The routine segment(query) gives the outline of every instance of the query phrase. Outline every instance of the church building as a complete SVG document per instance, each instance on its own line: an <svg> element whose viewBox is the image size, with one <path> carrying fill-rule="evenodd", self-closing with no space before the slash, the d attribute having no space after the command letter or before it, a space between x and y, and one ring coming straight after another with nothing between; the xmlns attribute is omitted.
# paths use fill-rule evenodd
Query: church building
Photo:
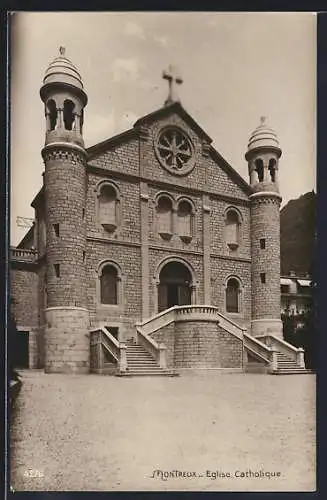
<svg viewBox="0 0 327 500"><path fill-rule="evenodd" d="M88 99L80 74L61 48L60 52L46 70L40 94L44 107L45 144L41 152L44 163L43 185L32 203L35 213L34 224L17 247L10 250L12 309L18 328L28 339L28 364L30 368L44 368L45 372L114 374L119 375L176 375L188 370L206 369L284 373L304 370L303 351L283 342L280 297L280 228L279 159L282 153L276 134L262 119L250 137L245 155L249 174L248 184L213 146L211 138L184 108L177 97L176 87L183 82L171 66L163 75L170 87L164 106L138 119L131 129L86 149L82 137Z"/></svg>

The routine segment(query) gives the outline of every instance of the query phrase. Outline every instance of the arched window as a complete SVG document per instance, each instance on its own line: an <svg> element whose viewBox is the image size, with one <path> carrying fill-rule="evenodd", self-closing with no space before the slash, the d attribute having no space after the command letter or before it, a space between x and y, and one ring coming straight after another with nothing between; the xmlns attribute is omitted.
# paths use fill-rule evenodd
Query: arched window
<svg viewBox="0 0 327 500"><path fill-rule="evenodd" d="M226 215L225 226L225 237L226 243L231 250L236 250L239 245L240 235L240 221L238 213L234 210L228 210Z"/></svg>
<svg viewBox="0 0 327 500"><path fill-rule="evenodd" d="M270 173L271 181L274 182L275 182L276 178L276 160L273 158L269 160L268 169Z"/></svg>
<svg viewBox="0 0 327 500"><path fill-rule="evenodd" d="M235 278L230 278L227 283L226 290L226 311L230 313L236 313L240 312L240 285L237 279Z"/></svg>
<svg viewBox="0 0 327 500"><path fill-rule="evenodd" d="M112 264L107 264L102 268L100 278L100 300L102 304L114 305L118 305L118 273L116 268Z"/></svg>
<svg viewBox="0 0 327 500"><path fill-rule="evenodd" d="M64 102L63 117L64 125L66 130L72 130L75 120L74 108L75 106L73 102L69 100L65 100Z"/></svg>
<svg viewBox="0 0 327 500"><path fill-rule="evenodd" d="M256 159L255 164L255 169L257 173L258 177L258 181L261 182L264 180L264 167L263 160L259 158L260 159Z"/></svg>
<svg viewBox="0 0 327 500"><path fill-rule="evenodd" d="M191 204L187 200L183 200L178 204L177 217L177 229L178 233L183 241L188 242L192 239L193 229L193 224L192 219L193 217Z"/></svg>
<svg viewBox="0 0 327 500"><path fill-rule="evenodd" d="M118 224L118 200L117 193L115 189L112 185L104 184L101 188L98 197L98 216L100 224L109 232L113 231L117 228Z"/></svg>
<svg viewBox="0 0 327 500"><path fill-rule="evenodd" d="M58 114L55 101L52 99L50 99L47 104L47 107L49 116L50 130L54 130L55 129L57 124L57 120Z"/></svg>
<svg viewBox="0 0 327 500"><path fill-rule="evenodd" d="M169 239L172 235L172 208L173 208L171 199L166 196L161 196L158 200L156 209L157 215L157 225L158 231L163 239Z"/></svg>

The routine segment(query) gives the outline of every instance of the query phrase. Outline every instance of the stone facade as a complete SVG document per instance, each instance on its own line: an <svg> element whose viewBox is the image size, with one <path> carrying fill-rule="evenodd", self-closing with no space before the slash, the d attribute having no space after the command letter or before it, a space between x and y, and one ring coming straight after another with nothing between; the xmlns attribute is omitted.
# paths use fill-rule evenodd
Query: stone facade
<svg viewBox="0 0 327 500"><path fill-rule="evenodd" d="M179 102L173 102L137 121L132 129L85 150L82 136L83 112L87 99L78 73L72 65L68 84L61 74L70 62L61 55L56 61L57 81L49 69L40 93L46 110L46 141L42 152L45 168L42 189L33 202L35 213L36 268L34 272L12 270L12 292L19 304L14 310L17 320L37 329L39 356L38 365L44 365L46 371L85 372L89 370L89 329L102 325L118 329L118 340L122 342L135 336L135 323L157 314L165 293L168 306L186 300L193 304L210 304L250 331L257 320L278 322L280 318L279 289L279 201L277 184L270 193L264 184L262 190L251 172L251 185L247 184L211 145L211 139L184 109ZM203 325L200 336L198 326L180 324L173 350L166 336L168 365L185 366L190 362L200 367L242 367L242 350L238 341L220 331L216 324ZM102 273L107 264L117 275L114 303L102 299ZM174 263L190 277L182 282L163 285L162 273L168 263ZM103 220L103 193L106 186L114 195L110 223ZM170 228L162 232L158 204L160 197L167 199L172 208L165 220ZM238 287L234 291L235 311L227 305L229 279ZM232 211L238 221L232 228L234 241L228 241L228 216ZM67 99L75 109L74 126L69 127L69 116L65 110ZM180 215L179 208L183 200L191 209L190 215ZM264 237L268 245L264 255L258 251L258 241ZM190 219L189 233L185 235L178 229ZM253 152L258 157L261 145L252 150L248 161L252 166ZM266 273L266 286L259 282L261 273ZM170 154L176 163L169 165Z"/></svg>

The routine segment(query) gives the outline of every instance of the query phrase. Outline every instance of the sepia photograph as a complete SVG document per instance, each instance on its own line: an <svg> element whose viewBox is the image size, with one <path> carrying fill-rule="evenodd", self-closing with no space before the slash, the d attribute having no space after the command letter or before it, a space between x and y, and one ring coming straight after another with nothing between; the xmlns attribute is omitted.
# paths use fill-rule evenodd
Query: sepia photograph
<svg viewBox="0 0 327 500"><path fill-rule="evenodd" d="M316 174L316 14L309 12L26 12L9 14L10 247L9 252L8 314L9 422L8 482L11 491L227 491L247 492L316 491L316 328L315 324Z"/></svg>

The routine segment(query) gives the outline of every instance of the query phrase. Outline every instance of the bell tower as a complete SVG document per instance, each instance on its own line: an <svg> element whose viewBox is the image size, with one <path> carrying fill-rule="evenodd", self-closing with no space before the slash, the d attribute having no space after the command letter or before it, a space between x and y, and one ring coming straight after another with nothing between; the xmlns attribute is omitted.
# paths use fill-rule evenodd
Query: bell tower
<svg viewBox="0 0 327 500"><path fill-rule="evenodd" d="M84 148L83 133L83 115L87 100L80 74L70 60L66 57L64 48L60 47L59 54L46 70L40 95L45 107L45 144L42 153L45 166L44 179L46 226L46 277L47 299L45 311L45 372L89 373L89 316L86 297L86 224L85 220L86 198L86 162L87 154Z"/></svg>
<svg viewBox="0 0 327 500"><path fill-rule="evenodd" d="M253 132L249 140L248 147L245 157L248 163L250 183L253 192L250 196L251 208L251 255L252 315L251 328L253 336L272 334L282 338L282 322L280 318L280 211L281 197L279 193L278 176L279 159L282 153L276 133L266 125L266 118L261 116L261 123Z"/></svg>

